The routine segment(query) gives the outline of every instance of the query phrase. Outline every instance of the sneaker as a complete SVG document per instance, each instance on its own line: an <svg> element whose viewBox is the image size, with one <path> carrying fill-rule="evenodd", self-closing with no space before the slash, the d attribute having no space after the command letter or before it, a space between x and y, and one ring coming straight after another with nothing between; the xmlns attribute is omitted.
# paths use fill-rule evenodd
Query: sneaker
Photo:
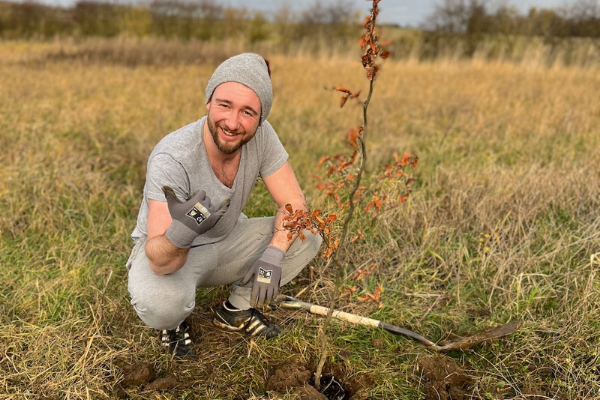
<svg viewBox="0 0 600 400"><path fill-rule="evenodd" d="M170 330L162 330L160 335L161 343L167 350L169 354L179 358L196 356L189 333L190 329L189 325L184 320L176 329Z"/></svg>
<svg viewBox="0 0 600 400"><path fill-rule="evenodd" d="M255 308L251 308L247 310L234 310L228 308L224 302L222 305L216 308L214 314L213 324L223 329L230 331L241 331L252 336L263 336L268 339L278 336L281 332L281 328L278 326L269 322L266 317Z"/></svg>

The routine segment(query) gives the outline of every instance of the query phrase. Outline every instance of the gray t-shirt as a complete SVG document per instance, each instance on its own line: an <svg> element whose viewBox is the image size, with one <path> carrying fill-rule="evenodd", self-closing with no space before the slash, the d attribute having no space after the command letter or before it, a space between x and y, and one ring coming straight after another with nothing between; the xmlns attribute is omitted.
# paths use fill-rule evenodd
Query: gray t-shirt
<svg viewBox="0 0 600 400"><path fill-rule="evenodd" d="M252 139L242 147L240 165L232 188L223 185L215 175L209 162L202 134L206 116L199 120L167 135L156 146L149 157L143 198L137 220L137 225L131 236L134 240L147 235L148 200L167 201L161 188L169 185L175 192L180 201L184 201L200 190L204 190L211 199L211 203L218 207L224 200L229 199L230 205L226 213L212 229L194 240L193 246L217 242L223 239L232 231L253 188L259 175L264 178L277 171L288 160L288 155L271 125L267 121L263 122Z"/></svg>

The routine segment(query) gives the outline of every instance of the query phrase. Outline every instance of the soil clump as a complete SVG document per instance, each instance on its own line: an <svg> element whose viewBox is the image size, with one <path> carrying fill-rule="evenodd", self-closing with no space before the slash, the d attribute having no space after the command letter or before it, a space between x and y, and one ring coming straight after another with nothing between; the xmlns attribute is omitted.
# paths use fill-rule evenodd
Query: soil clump
<svg viewBox="0 0 600 400"><path fill-rule="evenodd" d="M140 386L149 382L155 377L155 369L153 363L141 363L139 364L134 364L123 367L123 374L124 376L121 385L123 388L127 388Z"/></svg>
<svg viewBox="0 0 600 400"><path fill-rule="evenodd" d="M281 395L290 392L302 400L328 400L328 398L310 385L312 373L305 367L294 364L288 364L282 366L274 371L268 378L266 388L268 392L275 392Z"/></svg>
<svg viewBox="0 0 600 400"><path fill-rule="evenodd" d="M465 373L463 369L458 366L455 361L447 357L440 355L425 357L417 359L418 366L426 380L425 389L426 400L465 400L470 398L470 389L474 381L473 377Z"/></svg>
<svg viewBox="0 0 600 400"><path fill-rule="evenodd" d="M165 391L173 389L181 385L175 376L171 375L161 378L157 379L153 381L144 387L144 390L162 392L160 391Z"/></svg>

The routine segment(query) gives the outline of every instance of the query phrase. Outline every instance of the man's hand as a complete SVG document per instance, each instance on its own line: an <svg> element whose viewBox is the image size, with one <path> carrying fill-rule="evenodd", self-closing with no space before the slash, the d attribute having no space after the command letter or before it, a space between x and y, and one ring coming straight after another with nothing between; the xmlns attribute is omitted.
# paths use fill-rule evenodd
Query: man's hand
<svg viewBox="0 0 600 400"><path fill-rule="evenodd" d="M207 232L212 228L226 212L229 206L229 201L225 201L218 210L213 206L210 199L202 189L185 202L180 202L176 196L172 188L164 186L162 190L167 200L169 210L172 220L170 227L166 231L167 238L176 246L180 248L189 248L197 236Z"/></svg>
<svg viewBox="0 0 600 400"><path fill-rule="evenodd" d="M269 304L278 293L282 273L281 262L285 253L277 247L272 246L268 246L260 259L255 262L242 279L242 285L248 283L252 277L254 277L250 303L254 307L261 307L266 304Z"/></svg>

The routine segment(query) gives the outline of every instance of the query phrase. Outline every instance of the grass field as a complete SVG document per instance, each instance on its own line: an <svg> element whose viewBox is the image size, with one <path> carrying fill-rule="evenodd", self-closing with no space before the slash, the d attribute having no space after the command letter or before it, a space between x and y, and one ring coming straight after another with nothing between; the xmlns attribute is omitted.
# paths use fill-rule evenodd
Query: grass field
<svg viewBox="0 0 600 400"><path fill-rule="evenodd" d="M370 109L369 170L374 172L396 154L411 151L420 157L411 200L374 223L358 218L355 225L371 233L346 250L348 282L369 291L383 284L382 306L343 298L339 308L406 327L434 340L474 332L509 321L521 321L520 329L513 335L447 354L439 363L453 361L469 379L462 384L432 382L424 372L423 361L434 354L418 343L383 332L336 322L330 328L330 358L325 368L348 386L353 398L398 399L452 398L501 399L596 399L600 397L600 310L599 250L600 244L600 69L529 63L447 60L425 63L388 60L381 70ZM266 382L277 367L294 362L313 371L319 356L317 337L322 318L278 309L268 314L283 326L286 334L272 342L223 333L212 326L210 309L229 293L226 287L199 291L192 320L199 355L196 361L176 362L161 354L157 333L144 326L128 303L126 261L142 192L147 156L160 137L204 115L204 88L212 70L225 56L244 50L235 44L189 45L145 42L0 42L0 261L4 278L0 290L0 399L181 399L296 398L292 393L266 394ZM290 160L313 208L325 207L312 175L320 157L344 150L344 132L360 122L360 109L349 105L340 110L338 96L322 88L340 85L366 90L359 54L299 51L285 56L262 48L272 66L275 98L270 120L290 154ZM315 277L306 272L283 290L305 300L325 305L333 271L320 272L324 262L315 260ZM174 378L179 386L167 391L122 382L130 366L150 366L157 378ZM272 214L273 207L260 185L245 211L251 216ZM375 264L375 271L360 282L351 281L354 270Z"/></svg>

